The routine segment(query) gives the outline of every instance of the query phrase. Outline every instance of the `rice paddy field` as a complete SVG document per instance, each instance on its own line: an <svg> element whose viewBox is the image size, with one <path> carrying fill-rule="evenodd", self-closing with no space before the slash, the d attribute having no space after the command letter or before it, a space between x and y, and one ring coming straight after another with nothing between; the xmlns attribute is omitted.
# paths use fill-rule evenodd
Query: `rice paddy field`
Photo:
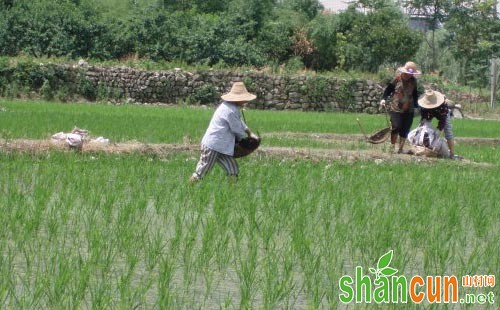
<svg viewBox="0 0 500 310"><path fill-rule="evenodd" d="M198 145L214 110L210 108L172 107L12 101L0 100L0 300L3 309L213 309L458 308L497 309L500 290L494 282L465 288L462 277L499 275L500 265L500 159L498 155L500 120L453 119L453 126L457 141L456 151L464 160L422 160L414 156L390 154L388 144L372 145L365 142L356 121L358 117L368 133L387 125L383 115L245 110L247 124L263 136L261 150L239 161L241 173L237 182L229 181L220 167L216 167L199 183L191 185L187 182L199 158ZM485 295L474 302L442 303L432 302L424 284L417 289L427 297L420 305L412 302L367 303L366 299L377 286L369 267L383 268L380 257L393 250L390 266L409 280L415 276L456 276L459 282L458 295L461 300L466 294ZM59 148L27 149L11 147L21 140L48 141L53 133L70 130L75 126L89 130L92 137L104 136L114 143L135 143L144 146L141 151L128 152L88 151L76 152ZM371 287L364 285L365 300L344 304L339 297L348 293L339 286L340 279L347 274L356 280L356 266L363 266L364 274L371 277ZM185 145L172 151L149 151L156 145Z"/></svg>

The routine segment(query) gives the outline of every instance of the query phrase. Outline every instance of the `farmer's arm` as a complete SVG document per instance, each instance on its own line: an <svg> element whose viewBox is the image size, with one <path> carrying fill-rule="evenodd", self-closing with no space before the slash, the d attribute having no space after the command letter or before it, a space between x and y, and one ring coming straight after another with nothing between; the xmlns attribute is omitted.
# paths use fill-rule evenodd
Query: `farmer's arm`
<svg viewBox="0 0 500 310"><path fill-rule="evenodd" d="M417 83L415 78L415 83L414 88L412 94L413 104L414 108L418 108L419 107L418 103L418 99L419 95L418 97Z"/></svg>
<svg viewBox="0 0 500 310"><path fill-rule="evenodd" d="M447 104L445 103L438 108L436 118L438 119L438 123L437 128L441 131L443 130L446 124L446 120L448 116L449 110L449 108Z"/></svg>
<svg viewBox="0 0 500 310"><path fill-rule="evenodd" d="M391 83L389 83L385 89L382 97L385 101L389 96L393 94L395 90L395 84Z"/></svg>
<svg viewBox="0 0 500 310"><path fill-rule="evenodd" d="M234 112L230 113L229 113L227 121L228 121L229 127L232 133L239 139L243 138L246 132L247 136L249 131L249 129L247 125L243 122L238 114Z"/></svg>

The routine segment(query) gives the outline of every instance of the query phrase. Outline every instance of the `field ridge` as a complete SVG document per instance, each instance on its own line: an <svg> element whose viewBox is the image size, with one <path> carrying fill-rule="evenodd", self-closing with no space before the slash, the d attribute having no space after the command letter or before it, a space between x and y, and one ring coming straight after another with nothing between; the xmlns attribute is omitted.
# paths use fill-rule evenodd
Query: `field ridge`
<svg viewBox="0 0 500 310"><path fill-rule="evenodd" d="M196 157L200 150L199 144L189 141L182 143L145 143L137 141L115 142L106 144L89 141L85 143L81 150L71 149L65 142L49 139L0 139L0 152L16 152L36 154L53 151L67 151L87 153L132 154L138 154L158 156L167 156L177 153L188 153ZM298 147L262 146L251 156L258 156L275 157L287 159L297 159L322 161L344 161L348 162L367 161L373 161L378 164L385 163L394 163L423 162L428 163L441 161L443 159L405 154L395 154L388 151L389 144L385 143L370 149L348 150L344 148L320 148ZM290 138L305 137L312 139L343 141L350 141L354 139L363 140L363 135L322 134L286 133L278 136ZM458 138L459 143L478 144L494 144L499 143L500 139L492 138ZM475 162L464 158L460 163L481 166L493 166L489 163ZM263 138L275 136L274 134L268 133Z"/></svg>

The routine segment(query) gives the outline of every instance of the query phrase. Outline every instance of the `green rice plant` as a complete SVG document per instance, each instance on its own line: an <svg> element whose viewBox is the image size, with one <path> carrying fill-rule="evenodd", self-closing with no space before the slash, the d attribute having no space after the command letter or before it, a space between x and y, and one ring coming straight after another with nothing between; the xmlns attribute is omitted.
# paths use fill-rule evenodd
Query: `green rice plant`
<svg viewBox="0 0 500 310"><path fill-rule="evenodd" d="M174 272L175 267L172 259L167 255L161 260L160 270L158 278L159 283L158 286L158 294L157 303L166 309L174 307L174 298L172 293L172 289L171 287L173 278L175 271Z"/></svg>
<svg viewBox="0 0 500 310"><path fill-rule="evenodd" d="M252 302L255 289L255 285L257 281L257 275L256 270L258 261L257 252L257 247L256 240L252 237L250 235L245 246L240 244L241 248L235 248L237 254L235 263L236 267L236 271L239 281L240 303L240 308L252 308Z"/></svg>
<svg viewBox="0 0 500 310"><path fill-rule="evenodd" d="M3 281L0 284L0 299L5 306L7 300L12 297L11 292L13 289L13 284L15 280L13 278L15 274L13 271L15 253L13 251L9 250L4 241L0 245L0 249L2 254L4 254L0 256L0 273L2 276Z"/></svg>
<svg viewBox="0 0 500 310"><path fill-rule="evenodd" d="M171 175L189 175L189 170L183 167L186 159L183 155L168 159L164 162L147 162L143 172L136 167L145 160L139 156L126 157L100 156L98 160L74 157L70 154L61 154L51 158L37 158L41 165L48 165L54 160L64 169L51 170L63 180L47 184L48 188L55 187L67 197L72 195L71 182L78 177L82 185L78 188L92 193L107 187L110 176L118 179L111 213L102 203L99 207L91 207L106 200L63 199L71 210L74 203L88 211L82 213L89 223L80 225L87 233L89 257L85 272L70 278L81 279L78 287L89 292L89 305L107 305L119 298L124 305L137 305L148 291L146 281L142 289L133 287L136 267L120 267L121 253L141 249L154 252L133 258L137 267L157 255L161 236L166 240L163 258L169 257L158 270L154 267L144 270L161 283L155 303L161 305L198 304L213 305L212 293L225 282L221 276L228 268L238 270L239 297L219 300L221 305L227 302L244 306L273 305L301 305L305 302L312 307L336 304L335 286L331 281L344 273L338 267L340 261L353 263L373 260L375 256L359 256L364 252L377 253L394 244L408 254L405 260L410 268L425 263L417 260L420 252L429 259L428 272L442 271L441 255L446 264L453 263L448 254L439 251L450 237L462 233L457 228L457 211L449 211L450 223L434 221L444 203L439 193L453 190L449 183L441 182L444 165L406 168L395 165L317 163L271 160L262 162L262 169L247 169L255 164L254 160L242 162L243 177L237 187L220 187L220 180L224 175L215 171L196 189L177 185L172 200L164 200L168 195L156 187L174 185L177 180L162 179L159 167L165 165ZM155 193L156 201L170 201L160 210L179 213L177 224L171 235L163 233L146 237L142 233L151 223L144 219L149 193ZM409 192L407 204L400 195L404 187L387 188L383 195L379 192L378 179L391 179L396 175L402 175L412 180L416 189ZM38 187L38 183L26 183L28 172L43 176L47 169L29 170L28 157L22 155L23 163L13 159L1 161L4 166L16 165L16 169L27 170L14 183L28 191ZM470 196L477 188L464 188L463 199L455 201L463 211L494 198L497 193L487 192L486 197ZM499 171L486 168L480 172L467 168L449 182L456 184L462 178L477 175L478 186ZM64 301L53 295L52 299L39 299L39 305L78 304L86 294L66 290L68 298ZM200 272L213 281L204 288L203 300L189 298ZM213 255L207 247L221 243L215 250L229 256L223 264L211 264ZM140 179L149 174L139 192L130 187L129 179ZM433 202L420 199L418 188L428 188L431 181L436 191L423 192ZM489 264L478 259L480 256L471 256L467 261L483 268ZM349 244L354 255L338 254L344 244ZM51 216L60 218L60 232L66 230L64 217L55 212ZM434 247L423 247L421 241L426 238L437 241ZM387 231L381 227L406 227L407 231ZM149 246L137 247L137 241L156 240ZM227 251L227 234L233 236L232 251ZM142 295L129 299L118 297L140 291ZM265 246L274 255L261 257ZM65 283L69 281L63 273L56 283ZM357 193L364 193L365 197L351 201ZM56 255L57 260L47 261L51 266L64 257ZM77 241L77 234L68 233L66 237ZM87 168L77 170L69 168L76 164ZM494 216L490 207L482 216ZM307 193L300 189L305 187L317 189ZM45 201L62 198L46 195ZM71 261L60 261L61 266L69 266ZM454 233L441 235L437 232L450 230ZM267 297L260 301L254 297L260 294ZM376 208L386 210L377 216ZM124 270L114 276L112 270ZM269 180L266 184L258 183L262 179ZM218 190L218 195L206 194ZM46 259L33 253L36 259ZM114 285L119 295L113 295ZM141 236L134 241L133 234ZM97 285L98 280L108 284ZM229 204L236 198L239 203ZM65 176L64 167L70 172ZM332 254L341 258L329 258ZM128 226L131 233L123 230ZM346 229L357 234L346 233Z"/></svg>
<svg viewBox="0 0 500 310"><path fill-rule="evenodd" d="M200 253L196 258L196 268L203 276L205 288L205 298L208 298L210 291L211 291L214 278L213 262L215 258L215 253L217 249L214 243L217 239L216 235L217 231L217 227L216 220L213 216L208 216L205 224L202 224L202 237Z"/></svg>
<svg viewBox="0 0 500 310"><path fill-rule="evenodd" d="M145 253L146 264L146 268L150 271L157 267L160 262L161 258L165 253L166 243L164 239L164 235L158 232L154 232L148 236L145 235L146 242L145 249L148 249Z"/></svg>
<svg viewBox="0 0 500 310"><path fill-rule="evenodd" d="M293 273L294 259L295 255L290 251L287 252L283 251L283 254L277 254L273 249L269 249L265 254L263 264L263 280L264 284L263 291L263 304L264 308L269 309L278 308L276 307L289 305L294 288L294 271Z"/></svg>
<svg viewBox="0 0 500 310"><path fill-rule="evenodd" d="M0 299L7 308L312 308L340 308L338 280L342 275L352 274L355 266L376 266L378 256L392 249L395 254L391 264L404 275L495 274L500 268L497 243L500 233L495 221L500 215L495 203L500 197L493 183L500 175L495 145L492 141L457 141L457 152L479 164L456 161L408 162L343 161L334 159L315 160L258 155L239 160L241 173L237 184L229 183L222 170L217 167L200 183L193 186L186 184L200 154L189 151L153 156L137 153L126 155L98 153L91 154L54 151L31 153L0 151L0 228L0 272L5 280L0 283ZM0 113L0 129L13 134L13 138L47 138L47 134L82 123L83 127L120 141L135 139L150 143L181 143L186 134L200 138L211 116L212 110L181 108L6 102L9 113ZM247 119L269 134L263 146L278 146L338 149L343 143L313 136L319 133L359 133L354 117L360 117L366 126L375 128L385 121L382 117L349 114L247 111ZM483 124L481 135L493 137L498 123L455 120L457 137L466 137L479 131L468 124ZM356 141L349 141L346 148L371 151L372 146ZM406 308L411 305L396 305L391 308ZM28 129L30 120L36 129ZM498 286L491 291L499 295ZM484 305L492 309L497 305Z"/></svg>
<svg viewBox="0 0 500 310"><path fill-rule="evenodd" d="M95 136L104 136L115 141L134 140L151 143L182 143L187 136L194 141L200 141L214 110L189 107L144 107L132 105L120 106L113 106L102 104L67 104L43 102L0 101L1 105L8 109L9 113L0 113L0 130L8 129L15 138L49 138L52 134L62 131L69 131L75 126L87 129ZM372 115L352 113L333 113L249 110L245 113L248 124L251 128L264 134L273 133L279 137L279 133L313 133L362 134L356 119L359 118L366 132L370 133L387 126L385 117L381 115ZM500 123L495 121L483 121L464 119L453 119L454 132L457 137L470 137L493 138L497 137Z"/></svg>

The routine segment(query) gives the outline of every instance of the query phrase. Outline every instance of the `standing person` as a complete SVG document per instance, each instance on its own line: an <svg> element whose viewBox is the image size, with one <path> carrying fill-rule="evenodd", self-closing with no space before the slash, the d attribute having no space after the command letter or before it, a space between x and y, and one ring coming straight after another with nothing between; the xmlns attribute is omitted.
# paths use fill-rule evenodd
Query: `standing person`
<svg viewBox="0 0 500 310"><path fill-rule="evenodd" d="M402 153L404 145L412 124L414 115L414 108L418 107L417 80L415 76L421 74L414 62L409 61L402 67L398 68L398 73L388 85L385 90L380 105L385 108L387 99L391 97L388 107L390 118L392 131L391 132L391 140L392 148L394 151L399 135L398 153Z"/></svg>
<svg viewBox="0 0 500 310"><path fill-rule="evenodd" d="M233 156L235 144L235 139L242 139L246 133L249 137L258 138L248 127L241 118L241 113L240 109L248 102L255 99L256 95L249 93L246 88L243 82L235 82L232 86L230 92L221 96L223 100L214 113L207 129L201 141L201 154L194 173L189 180L190 183L194 183L202 179L205 174L212 169L213 165L217 162L226 172L231 179L237 179L239 168L237 163Z"/></svg>
<svg viewBox="0 0 500 310"><path fill-rule="evenodd" d="M437 129L444 132L445 138L450 151L449 157L453 159L460 158L454 154L454 136L452 130L452 126L450 121L450 117L451 111L447 103L444 95L440 92L429 89L425 93L418 101L418 104L421 108L421 123L425 121L430 121L435 117L438 121Z"/></svg>

